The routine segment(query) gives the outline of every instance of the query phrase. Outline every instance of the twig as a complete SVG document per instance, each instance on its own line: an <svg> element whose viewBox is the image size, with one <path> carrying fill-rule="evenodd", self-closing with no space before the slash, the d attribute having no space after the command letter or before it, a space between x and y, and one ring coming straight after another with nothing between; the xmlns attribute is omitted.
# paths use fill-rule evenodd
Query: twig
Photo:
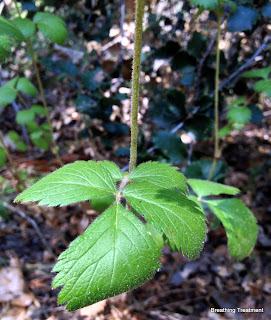
<svg viewBox="0 0 271 320"><path fill-rule="evenodd" d="M249 60L240 67L228 77L225 81L220 84L219 89L220 90L224 87L234 78L251 64L264 49L268 44L271 40L271 36L268 36L265 40L261 46Z"/></svg>
<svg viewBox="0 0 271 320"><path fill-rule="evenodd" d="M41 242L45 248L46 249L49 251L52 256L56 257L50 246L42 234L38 226L35 221L17 207L14 207L5 202L3 203L4 207L5 207L14 213L18 214L21 217L26 220L31 224L33 228L36 232L39 237Z"/></svg>

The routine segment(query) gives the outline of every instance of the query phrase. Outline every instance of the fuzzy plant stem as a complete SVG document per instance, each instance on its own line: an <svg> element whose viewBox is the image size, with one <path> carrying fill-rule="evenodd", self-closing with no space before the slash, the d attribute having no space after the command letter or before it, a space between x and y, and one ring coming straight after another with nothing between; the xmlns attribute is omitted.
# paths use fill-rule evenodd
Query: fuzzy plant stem
<svg viewBox="0 0 271 320"><path fill-rule="evenodd" d="M138 116L139 94L140 67L141 58L142 40L143 21L144 9L144 0L136 0L136 18L135 22L134 51L133 61L132 84L131 109L131 140L130 157L129 172L133 171L136 166L137 156L137 148L138 126Z"/></svg>
<svg viewBox="0 0 271 320"><path fill-rule="evenodd" d="M24 190L26 186L25 185L24 181L22 180L18 171L11 155L9 151L8 150L7 146L6 146L4 141L0 135L0 142L5 152L9 162L13 170L12 175L13 173L14 178L17 180L17 184L16 188L18 192L20 192Z"/></svg>
<svg viewBox="0 0 271 320"><path fill-rule="evenodd" d="M220 60L220 51L219 47L221 34L221 24L222 14L220 11L217 13L218 25L217 39L216 50L216 63L215 84L215 96L214 100L215 116L215 122L214 151L213 162L209 173L208 180L212 179L217 162L217 161L220 157L219 142L219 109L219 82Z"/></svg>

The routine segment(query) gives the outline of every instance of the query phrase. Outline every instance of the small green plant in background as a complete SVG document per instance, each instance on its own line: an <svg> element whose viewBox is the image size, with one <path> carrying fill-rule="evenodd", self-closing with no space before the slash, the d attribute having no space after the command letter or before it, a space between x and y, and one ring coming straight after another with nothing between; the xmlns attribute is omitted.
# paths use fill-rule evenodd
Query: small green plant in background
<svg viewBox="0 0 271 320"><path fill-rule="evenodd" d="M131 143L129 172L124 173L111 161L79 161L66 165L45 177L19 195L14 202L38 201L39 205L62 206L77 202L92 200L101 211L105 210L88 228L85 233L72 242L67 250L62 253L53 271L58 272L52 284L54 288L63 287L58 298L59 303L67 303L67 310L72 311L134 288L151 278L160 266L158 259L161 255L160 251L165 244L191 258L197 258L206 239L206 221L201 203L206 203L221 221L226 229L230 253L235 258L241 259L249 255L253 248L257 237L257 223L252 213L240 200L233 198L216 200L211 197L222 194L235 195L240 191L238 189L213 182L193 179L187 180L197 196L189 196L185 177L174 167L156 162L145 162L136 167L137 156L138 114L140 64L144 2L140 0L136 1L136 23L132 83L131 120Z"/></svg>
<svg viewBox="0 0 271 320"><path fill-rule="evenodd" d="M35 146L43 150L48 150L48 142L51 138L49 127L47 123L45 123L40 126L37 121L36 116L44 116L46 115L45 111L43 107L39 105L32 105L31 108L28 107L21 93L25 93L31 96L36 96L38 92L34 85L26 78L20 78L16 77L8 82L0 88L0 105L4 107L13 102L18 98L27 109L18 111L15 118L18 125L25 125L30 135L31 140ZM10 138L16 145L17 149L23 152L27 150L27 146L19 137L18 133L12 130L8 133Z"/></svg>
<svg viewBox="0 0 271 320"><path fill-rule="evenodd" d="M271 97L271 78L269 78L271 70L271 67L267 67L265 68L257 69L249 71L243 74L242 77L247 78L260 78L261 80L256 81L253 88L255 92L264 93L266 93L269 98Z"/></svg>
<svg viewBox="0 0 271 320"><path fill-rule="evenodd" d="M37 30L41 32L43 36L58 44L61 44L66 40L67 32L64 21L60 18L50 13L44 12L39 12L35 14L32 22L30 19L21 17L21 12L17 1L13 1L17 11L18 17L17 17L11 21L1 17L0 22L0 59L4 60L7 56L7 52L11 52L11 43L12 39L16 40L16 44L23 42L27 43L28 49L29 49L36 76L44 110L44 114L47 120L48 127L38 130L32 126L30 129L31 133L31 138L35 145L42 149L47 150L50 142L51 146L51 149L57 158L60 165L64 165L59 154L58 147L53 137L53 129L50 118L48 105L47 104L43 87L34 51L32 45L31 39L35 34ZM30 110L28 114L30 114Z"/></svg>

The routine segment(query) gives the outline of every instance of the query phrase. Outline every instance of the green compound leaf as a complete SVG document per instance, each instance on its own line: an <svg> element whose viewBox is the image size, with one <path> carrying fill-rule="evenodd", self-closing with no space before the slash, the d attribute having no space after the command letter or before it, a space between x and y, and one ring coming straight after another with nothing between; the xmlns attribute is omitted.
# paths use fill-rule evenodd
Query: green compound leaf
<svg viewBox="0 0 271 320"><path fill-rule="evenodd" d="M71 243L69 248L59 256L59 261L55 266L53 271L59 272L55 278L52 285L55 288L60 286L64 286L59 295L58 300L60 304L68 302L67 310L72 311L132 289L142 284L152 277L155 272L160 266L158 259L161 255L158 247L143 223L132 214L124 209L120 204L116 203L95 220L88 229L84 233Z"/></svg>
<svg viewBox="0 0 271 320"><path fill-rule="evenodd" d="M109 170L112 176L115 181L118 181L122 179L122 173L119 167L113 162L112 162L105 160L106 161L99 162L102 166Z"/></svg>
<svg viewBox="0 0 271 320"><path fill-rule="evenodd" d="M176 191L159 188L152 184L143 182L145 183L131 184L125 188L123 193L126 198L134 209L144 216L148 223L153 223L157 230L165 234L169 241L173 242L177 248L182 250L183 254L193 258L197 257L202 249L206 233L205 216L199 209L195 203L182 194Z"/></svg>
<svg viewBox="0 0 271 320"><path fill-rule="evenodd" d="M31 37L35 32L35 23L30 20L26 18L24 19L20 17L18 17L13 20L12 21L12 22L23 34L26 38Z"/></svg>
<svg viewBox="0 0 271 320"><path fill-rule="evenodd" d="M245 124L249 122L252 114L250 109L248 107L244 106L239 106L241 107L236 107L228 111L227 116L228 119L230 123L234 123Z"/></svg>
<svg viewBox="0 0 271 320"><path fill-rule="evenodd" d="M26 40L22 32L11 22L1 16L0 17L0 35L6 35L10 37L20 41L24 41Z"/></svg>
<svg viewBox="0 0 271 320"><path fill-rule="evenodd" d="M254 88L255 91L259 92L263 92L267 93L267 96L270 97L271 97L271 79L267 80L261 80L255 83Z"/></svg>
<svg viewBox="0 0 271 320"><path fill-rule="evenodd" d="M200 6L204 8L205 9L214 9L218 4L218 0L190 0L191 3L197 6Z"/></svg>
<svg viewBox="0 0 271 320"><path fill-rule="evenodd" d="M227 232L229 250L232 257L239 259L242 259L249 255L251 251L252 251L256 241L258 232L257 222L252 212L245 206L243 202L234 198L232 199L207 201L210 208L222 223Z"/></svg>
<svg viewBox="0 0 271 320"><path fill-rule="evenodd" d="M177 167L173 167L168 164L164 164L156 162L147 162L142 164L141 164L134 170L133 170L129 176L129 180L136 182L148 182L158 186L159 187L169 189L173 188L177 188L184 193L187 194L188 190L187 189L186 180L183 174L179 172Z"/></svg>
<svg viewBox="0 0 271 320"><path fill-rule="evenodd" d="M33 20L37 25L39 30L41 31L44 36L48 38L52 41L60 45L65 41L67 34L67 32L64 21L60 18L50 13L39 12L34 16Z"/></svg>
<svg viewBox="0 0 271 320"><path fill-rule="evenodd" d="M76 161L76 162L66 165L45 177L19 195L15 200L16 203L22 200L22 203L33 201L39 201L39 205L55 206L60 205L62 206L81 201L85 201L94 198L116 193L116 187L112 176L108 170L104 168L101 162L97 163L93 161Z"/></svg>
<svg viewBox="0 0 271 320"><path fill-rule="evenodd" d="M219 194L235 195L239 193L241 191L237 188L210 181L197 179L188 179L187 181L190 186L199 197L202 197L212 195L221 195Z"/></svg>
<svg viewBox="0 0 271 320"><path fill-rule="evenodd" d="M16 122L20 125L26 124L34 120L35 115L33 111L31 110L23 110L19 111L16 115Z"/></svg>
<svg viewBox="0 0 271 320"><path fill-rule="evenodd" d="M242 74L242 77L247 78L262 78L266 80L267 80L271 71L271 67L266 67L268 68L257 69L246 72L247 73Z"/></svg>

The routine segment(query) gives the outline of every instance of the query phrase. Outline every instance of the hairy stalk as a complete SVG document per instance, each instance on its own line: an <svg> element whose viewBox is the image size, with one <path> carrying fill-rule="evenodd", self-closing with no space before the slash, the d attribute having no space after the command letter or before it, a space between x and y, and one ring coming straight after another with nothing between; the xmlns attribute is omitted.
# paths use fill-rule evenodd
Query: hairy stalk
<svg viewBox="0 0 271 320"><path fill-rule="evenodd" d="M219 143L219 90L219 81L220 59L220 51L219 47L221 34L221 22L222 14L220 8L217 14L218 24L217 38L216 51L216 63L215 84L215 97L214 101L215 113L215 135L214 140L215 138L214 147L214 154L212 166L209 173L208 180L211 180L218 160L220 156Z"/></svg>
<svg viewBox="0 0 271 320"><path fill-rule="evenodd" d="M137 155L137 147L138 125L138 115L139 93L140 67L141 58L142 38L143 21L144 9L144 0L136 0L136 14L134 44L133 70L132 75L132 86L131 109L131 139L130 158L129 173L136 167Z"/></svg>
<svg viewBox="0 0 271 320"><path fill-rule="evenodd" d="M30 37L28 37L27 40L27 44L30 51L32 62L34 66L36 76L40 93L41 95L42 102L45 112L46 119L49 126L50 133L53 146L51 149L53 154L55 155L60 165L63 166L63 163L58 151L58 148L53 136L53 129L52 124L50 118L49 111L45 97L43 85L41 79L40 74L35 56ZM14 0L15 7L18 14L21 18L21 13L16 0Z"/></svg>
<svg viewBox="0 0 271 320"><path fill-rule="evenodd" d="M24 182L21 178L19 173L17 169L10 153L8 150L7 146L5 145L4 141L0 135L0 142L7 156L8 160L9 161L11 166L13 170L12 174L17 181L16 190L19 192L23 191L26 187Z"/></svg>

